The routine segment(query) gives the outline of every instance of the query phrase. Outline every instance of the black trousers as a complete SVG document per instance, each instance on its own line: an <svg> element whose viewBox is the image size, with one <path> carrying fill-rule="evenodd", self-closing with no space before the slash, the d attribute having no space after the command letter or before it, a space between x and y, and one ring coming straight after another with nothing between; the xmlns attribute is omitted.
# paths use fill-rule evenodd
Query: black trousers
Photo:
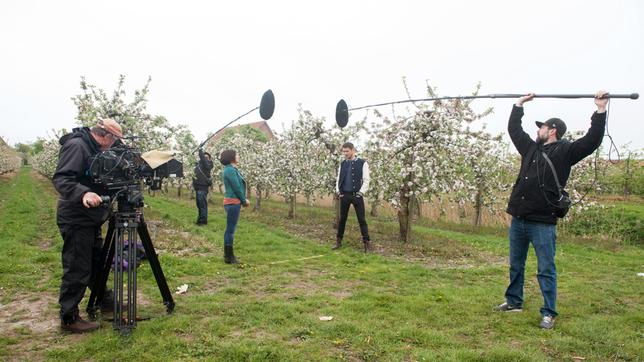
<svg viewBox="0 0 644 362"><path fill-rule="evenodd" d="M62 259L63 271L59 299L61 320L66 323L70 323L77 319L79 314L78 306L84 295L87 287L92 286L95 279L100 272L103 241L100 226L58 225L64 242L62 252Z"/></svg>
<svg viewBox="0 0 644 362"><path fill-rule="evenodd" d="M357 216L363 241L369 241L368 228L365 216L365 209L363 197L352 193L342 193L340 197L340 218L338 227L337 238L342 239L344 235L345 228L350 206L353 205Z"/></svg>
<svg viewBox="0 0 644 362"><path fill-rule="evenodd" d="M196 205L198 209L198 216L197 223L203 224L207 224L208 214L208 204L207 200L208 190L196 190Z"/></svg>

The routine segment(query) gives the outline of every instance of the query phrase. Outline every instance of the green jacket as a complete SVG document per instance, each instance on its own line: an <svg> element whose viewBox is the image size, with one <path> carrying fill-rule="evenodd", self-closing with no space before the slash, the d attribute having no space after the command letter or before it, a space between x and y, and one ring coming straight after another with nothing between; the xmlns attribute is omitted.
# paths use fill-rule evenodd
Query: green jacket
<svg viewBox="0 0 644 362"><path fill-rule="evenodd" d="M246 202L246 183L243 177L237 168L231 165L226 165L223 170L222 177L223 182L225 187L225 198L238 198L243 206Z"/></svg>

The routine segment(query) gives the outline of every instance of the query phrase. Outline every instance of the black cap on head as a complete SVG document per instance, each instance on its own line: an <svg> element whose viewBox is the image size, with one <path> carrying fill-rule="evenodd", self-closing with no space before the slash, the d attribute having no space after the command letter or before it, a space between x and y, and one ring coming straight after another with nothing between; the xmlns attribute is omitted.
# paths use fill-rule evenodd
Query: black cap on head
<svg viewBox="0 0 644 362"><path fill-rule="evenodd" d="M556 129L557 139L561 139L565 133L567 129L566 125L561 119L557 118L550 118L545 122L541 122L537 121L535 122L537 126L537 127L541 128L544 124L548 126L548 127L552 129L552 128Z"/></svg>

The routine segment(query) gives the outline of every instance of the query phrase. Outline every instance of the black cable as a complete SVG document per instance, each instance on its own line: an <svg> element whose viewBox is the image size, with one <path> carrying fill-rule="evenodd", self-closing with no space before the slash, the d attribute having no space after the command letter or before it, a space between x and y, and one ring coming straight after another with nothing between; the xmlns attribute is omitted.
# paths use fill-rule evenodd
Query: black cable
<svg viewBox="0 0 644 362"><path fill-rule="evenodd" d="M614 142L612 137L609 132L608 121L609 117L610 105L610 100L609 100L607 105L606 114L606 123L605 128L606 130L605 137L609 137L610 143L608 155L608 159L610 163L615 164L619 163L621 158L617 147ZM612 154L613 149L614 149L617 155L617 160L613 161L611 156Z"/></svg>
<svg viewBox="0 0 644 362"><path fill-rule="evenodd" d="M608 124L610 108L610 98L607 104L606 112L606 116L605 127L606 132L604 137L608 137L610 141L609 149L608 154L608 159L609 163L614 164L619 164L621 157L619 151L612 137L609 132ZM599 177L598 166L599 153L600 152L596 151L594 161L594 177L593 181L591 185L582 196L578 201L574 202L571 206L582 202L592 189L593 190L598 181ZM617 155L617 160L613 161L611 156L613 151L614 150ZM606 169L608 166L606 164Z"/></svg>

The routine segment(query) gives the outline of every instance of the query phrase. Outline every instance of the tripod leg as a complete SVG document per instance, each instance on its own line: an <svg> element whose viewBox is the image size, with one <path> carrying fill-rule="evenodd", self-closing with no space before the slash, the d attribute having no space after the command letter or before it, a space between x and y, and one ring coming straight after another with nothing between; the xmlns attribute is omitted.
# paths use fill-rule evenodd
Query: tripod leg
<svg viewBox="0 0 644 362"><path fill-rule="evenodd" d="M91 319L95 319L98 306L103 300L111 266L114 255L115 223L113 215L109 220L107 233L104 242L101 258L102 264L98 275L96 275L94 282L92 286L87 308L86 310Z"/></svg>
<svg viewBox="0 0 644 362"><path fill-rule="evenodd" d="M127 313L128 317L127 322L128 328L133 329L136 325L136 306L137 282L136 284L137 274L136 256L137 250L137 232L136 228L130 227L128 230L128 270L127 268L128 276L128 308Z"/></svg>
<svg viewBox="0 0 644 362"><path fill-rule="evenodd" d="M137 228L134 223L135 217L130 214L123 214L116 221L114 284L114 311L113 328L118 331L123 335L128 335L136 326L136 301L133 296L136 292L136 263L131 261L136 254L132 249L132 243L136 244L136 238ZM129 303L128 307L125 311L124 307L125 299ZM127 258L124 257L126 242L127 244Z"/></svg>
<svg viewBox="0 0 644 362"><path fill-rule="evenodd" d="M114 276L114 301L113 324L113 329L123 331L123 313L122 309L123 297L123 255L124 231L120 224L116 231L115 253ZM121 222L119 219L119 225Z"/></svg>
<svg viewBox="0 0 644 362"><path fill-rule="evenodd" d="M138 232L142 242L146 255L151 267L161 294L168 313L172 313L174 309L175 305L173 298L168 286L154 247L148 230L147 225L142 216L141 215L141 220L138 226Z"/></svg>

